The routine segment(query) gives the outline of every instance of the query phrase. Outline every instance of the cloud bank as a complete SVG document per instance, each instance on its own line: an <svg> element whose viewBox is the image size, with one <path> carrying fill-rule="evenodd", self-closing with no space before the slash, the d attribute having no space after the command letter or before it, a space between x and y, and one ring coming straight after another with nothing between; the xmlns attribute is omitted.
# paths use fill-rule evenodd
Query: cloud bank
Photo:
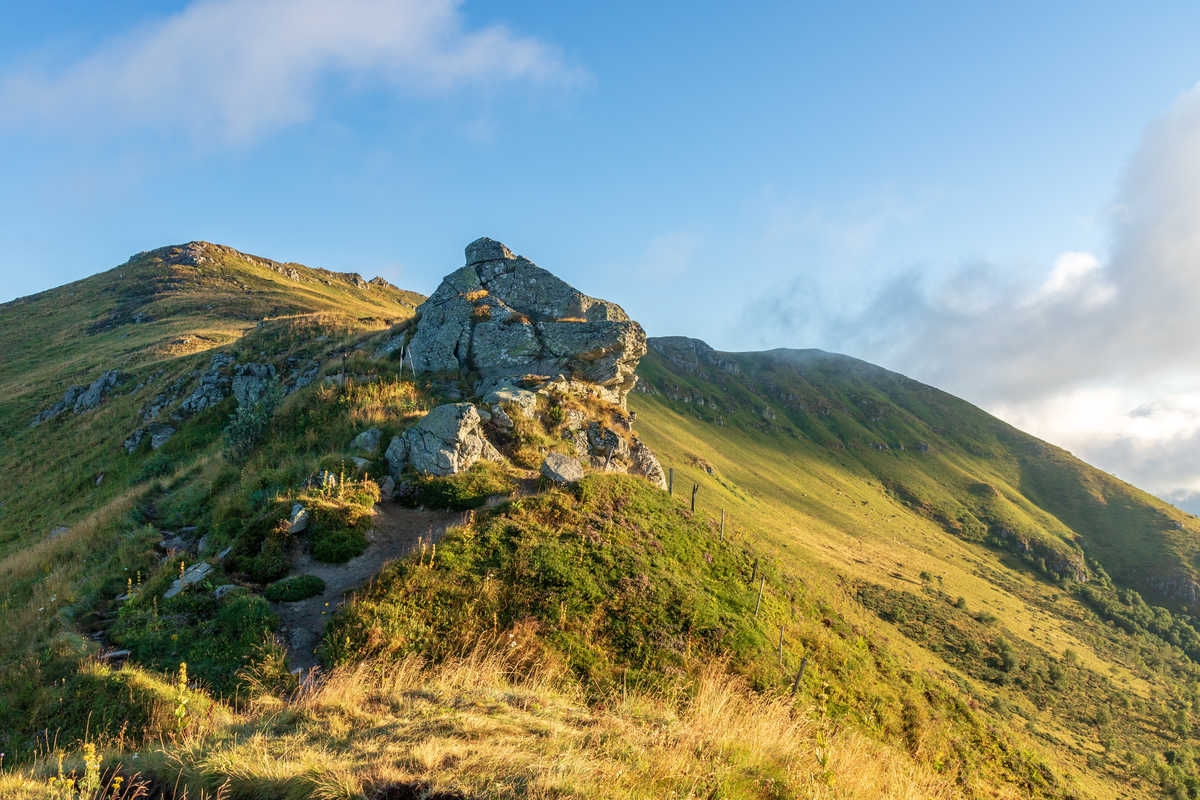
<svg viewBox="0 0 1200 800"><path fill-rule="evenodd" d="M571 83L583 77L551 45L498 25L468 30L457 0L197 0L174 14L107 41L70 63L15 67L0 76L0 125L7 127L48 126L68 128L80 124L118 131L137 127L182 128L231 143L245 142L312 117L329 82L388 87L416 94L445 91L467 84L494 84L513 81Z"/></svg>
<svg viewBox="0 0 1200 800"><path fill-rule="evenodd" d="M1106 258L1083 252L1063 252L1039 284L1013 284L995 264L967 264L948 279L931 284L915 269L894 276L855 314L829 313L810 280L798 277L790 289L754 304L759 323L769 318L772 335L806 340L865 357L967 397L1019 426L1072 449L1085 458L1151 490L1178 499L1200 490L1200 89L1185 92L1166 114L1149 126L1125 170L1109 220L1110 252Z"/></svg>

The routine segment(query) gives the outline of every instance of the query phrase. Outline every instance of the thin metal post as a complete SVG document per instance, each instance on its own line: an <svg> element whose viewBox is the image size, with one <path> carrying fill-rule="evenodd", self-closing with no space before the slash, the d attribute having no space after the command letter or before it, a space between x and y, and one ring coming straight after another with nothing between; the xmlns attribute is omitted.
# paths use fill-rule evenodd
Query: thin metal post
<svg viewBox="0 0 1200 800"><path fill-rule="evenodd" d="M765 585L765 577L761 579L754 615L756 619L757 617L761 603L763 592Z"/></svg>
<svg viewBox="0 0 1200 800"><path fill-rule="evenodd" d="M674 470L671 466L668 471L668 489L669 495L673 496L673 492Z"/></svg>
<svg viewBox="0 0 1200 800"><path fill-rule="evenodd" d="M691 494L691 510L694 514L695 508L696 495L698 491L698 484L693 483L693 488Z"/></svg>

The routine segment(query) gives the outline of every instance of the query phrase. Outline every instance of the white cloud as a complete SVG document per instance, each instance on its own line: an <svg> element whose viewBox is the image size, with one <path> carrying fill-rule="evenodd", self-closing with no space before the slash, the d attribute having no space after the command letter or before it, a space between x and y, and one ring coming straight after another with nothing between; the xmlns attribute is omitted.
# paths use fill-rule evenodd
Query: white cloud
<svg viewBox="0 0 1200 800"><path fill-rule="evenodd" d="M1074 450L1080 456L1150 490L1174 497L1200 491L1200 246L1200 86L1182 95L1163 117L1151 124L1126 168L1110 222L1112 248L1108 257L1072 250L1059 255L1040 281L1025 286L1005 283L997 266L972 262L947 279L930 284L915 269L894 275L857 314L837 313L812 302L812 280L798 279L791 290L757 301L745 315L746 324L764 329L763 338L815 334L815 344L859 355L966 397L1025 429Z"/></svg>
<svg viewBox="0 0 1200 800"><path fill-rule="evenodd" d="M312 117L330 81L369 86L381 85L413 93L445 91L469 83L496 83L516 80L569 83L580 79L583 73L567 64L553 46L498 25L467 30L456 0L195 0L179 12L102 43L96 49L69 63L25 67L0 74L0 125L86 125L120 131L143 126L189 131L201 137L240 143Z"/></svg>

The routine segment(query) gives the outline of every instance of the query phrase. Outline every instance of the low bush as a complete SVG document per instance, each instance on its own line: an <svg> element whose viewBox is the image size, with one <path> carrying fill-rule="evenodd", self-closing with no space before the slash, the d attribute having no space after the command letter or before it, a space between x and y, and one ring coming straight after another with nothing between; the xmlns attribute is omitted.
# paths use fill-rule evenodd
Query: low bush
<svg viewBox="0 0 1200 800"><path fill-rule="evenodd" d="M462 511L482 507L489 496L510 494L515 487L515 483L502 468L492 462L478 462L468 470L453 476L432 478L428 477L418 478L414 491L407 495L407 501L413 505L422 505L430 508Z"/></svg>
<svg viewBox="0 0 1200 800"><path fill-rule="evenodd" d="M280 580L268 586L264 593L267 599L276 602L297 602L320 594L325 591L326 583L320 578L313 575L301 575Z"/></svg>

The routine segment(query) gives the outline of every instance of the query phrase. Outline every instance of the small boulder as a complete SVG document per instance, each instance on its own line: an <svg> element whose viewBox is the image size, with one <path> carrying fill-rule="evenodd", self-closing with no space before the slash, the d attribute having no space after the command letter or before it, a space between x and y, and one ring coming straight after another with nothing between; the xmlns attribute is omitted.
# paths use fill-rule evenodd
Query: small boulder
<svg viewBox="0 0 1200 800"><path fill-rule="evenodd" d="M667 477L659 461L650 448L636 438L630 450L631 464L628 473L645 477L650 483L663 490L667 490Z"/></svg>
<svg viewBox="0 0 1200 800"><path fill-rule="evenodd" d="M383 478L379 483L380 493L382 501L391 501L395 498L396 482L389 474Z"/></svg>
<svg viewBox="0 0 1200 800"><path fill-rule="evenodd" d="M360 473L364 473L368 471L372 463L370 459L359 457L351 457L351 462L354 464L356 472Z"/></svg>
<svg viewBox="0 0 1200 800"><path fill-rule="evenodd" d="M150 426L147 430L150 436L150 445L153 450L159 449L173 436L176 431L174 427L166 425L156 424Z"/></svg>
<svg viewBox="0 0 1200 800"><path fill-rule="evenodd" d="M378 428L370 428L357 435L352 441L350 445L351 449L362 451L371 455L375 455L378 451L381 443L382 431Z"/></svg>
<svg viewBox="0 0 1200 800"><path fill-rule="evenodd" d="M240 407L251 406L260 401L266 393L271 380L275 378L276 373L274 365L250 363L237 366L231 384L232 391Z"/></svg>
<svg viewBox="0 0 1200 800"><path fill-rule="evenodd" d="M220 600L230 594L245 590L244 587L234 584L225 584L215 588L212 593L215 598Z"/></svg>
<svg viewBox="0 0 1200 800"><path fill-rule="evenodd" d="M210 574L214 568L205 561L200 561L185 570L181 577L174 580L171 585L164 594L164 599L169 599L179 594L187 587L200 582Z"/></svg>
<svg viewBox="0 0 1200 800"><path fill-rule="evenodd" d="M550 480L562 484L571 484L583 478L584 473L581 465L577 459L560 453L551 453L546 456L541 467L541 474Z"/></svg>
<svg viewBox="0 0 1200 800"><path fill-rule="evenodd" d="M292 508L288 521L288 534L296 534L304 532L307 528L309 523L309 515L306 509L299 503L295 503Z"/></svg>

